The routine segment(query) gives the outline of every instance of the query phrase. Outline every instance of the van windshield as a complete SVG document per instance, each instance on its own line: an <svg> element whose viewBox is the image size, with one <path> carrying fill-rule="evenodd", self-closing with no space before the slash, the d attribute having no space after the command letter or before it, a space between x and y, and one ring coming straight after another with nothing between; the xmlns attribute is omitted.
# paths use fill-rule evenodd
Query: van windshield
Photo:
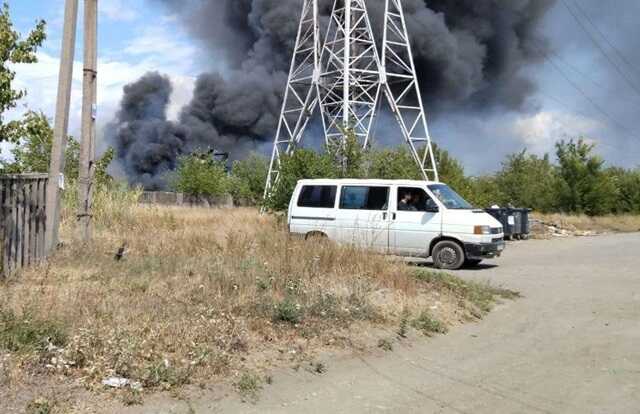
<svg viewBox="0 0 640 414"><path fill-rule="evenodd" d="M449 209L456 209L460 210L469 209L473 209L473 206L448 186L443 184L436 184L432 185L427 186L433 194Z"/></svg>

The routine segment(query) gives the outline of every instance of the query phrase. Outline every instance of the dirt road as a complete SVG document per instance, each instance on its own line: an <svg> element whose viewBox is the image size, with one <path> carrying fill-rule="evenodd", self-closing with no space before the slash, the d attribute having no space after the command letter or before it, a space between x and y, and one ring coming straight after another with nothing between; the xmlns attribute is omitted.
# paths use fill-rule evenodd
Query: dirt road
<svg viewBox="0 0 640 414"><path fill-rule="evenodd" d="M328 373L319 376L304 372L283 371L275 376L273 385L265 387L257 405L243 403L235 396L214 400L191 401L192 412L205 413L391 413L640 413L640 234L631 234L520 243L510 245L504 257L496 262L499 266L458 272L466 279L487 280L520 291L524 298L500 306L483 321L457 328L448 334L406 346L396 345L393 352L342 361L328 361ZM147 406L143 410L174 412L187 412L187 405L177 401L171 408Z"/></svg>

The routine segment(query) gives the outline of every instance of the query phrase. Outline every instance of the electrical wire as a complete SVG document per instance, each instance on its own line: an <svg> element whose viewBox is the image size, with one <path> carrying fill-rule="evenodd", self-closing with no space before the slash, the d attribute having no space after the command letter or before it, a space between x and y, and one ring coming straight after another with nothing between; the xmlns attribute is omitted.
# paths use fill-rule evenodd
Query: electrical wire
<svg viewBox="0 0 640 414"><path fill-rule="evenodd" d="M608 45L618 56L620 60L629 66L633 71L638 70L637 66L630 61L622 52L606 35L595 23L589 15L579 3L580 2L572 1L574 6L582 15L595 30L605 41Z"/></svg>
<svg viewBox="0 0 640 414"><path fill-rule="evenodd" d="M595 37L587 28L583 22L575 12L569 5L566 0L561 0L562 3L569 12L574 19L582 30L603 55L610 64L615 68L618 73L640 97L640 90L635 84L628 76L612 58L606 50L598 41Z"/></svg>
<svg viewBox="0 0 640 414"><path fill-rule="evenodd" d="M549 62L564 79L568 83L579 93L602 115L620 129L620 130L632 135L635 136L635 133L614 118L601 106L593 99L575 82L568 76L556 62L547 55L545 55L545 59Z"/></svg>

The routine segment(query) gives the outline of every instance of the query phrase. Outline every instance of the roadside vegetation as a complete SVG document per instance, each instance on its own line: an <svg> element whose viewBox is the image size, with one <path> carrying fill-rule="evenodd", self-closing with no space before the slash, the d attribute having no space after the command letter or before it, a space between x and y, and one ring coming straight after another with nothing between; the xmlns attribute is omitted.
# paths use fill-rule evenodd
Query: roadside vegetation
<svg viewBox="0 0 640 414"><path fill-rule="evenodd" d="M546 227L553 227L560 230L564 230L570 233L588 235L602 233L613 233L640 232L640 215L628 214L611 215L601 216L573 215L553 213L546 214L538 213L534 213L531 217Z"/></svg>
<svg viewBox="0 0 640 414"><path fill-rule="evenodd" d="M640 215L640 170L608 166L596 152L596 146L581 138L576 140L560 141L556 144L555 158L548 154L541 157L524 151L507 156L496 174L469 177L460 163L445 150L437 146L434 148L441 180L447 183L477 207L484 208L494 205L530 208L542 214L557 214L594 217L605 216ZM371 148L365 151L359 148L351 132L346 131L346 146L330 146L323 152L300 148L294 154L283 157L279 184L270 198L263 201L263 191L268 169L268 158L255 154L244 160L233 163L230 174L222 174L223 165L212 161L203 162L200 154L189 155L181 161L177 174L181 181L190 182L190 187L175 187L195 194L204 193L215 195L230 193L243 205L263 205L273 211L282 211L286 209L296 182L303 178L354 178L421 179L410 153L403 147L388 149ZM198 169L198 173L183 169L183 165L191 165ZM195 183L195 177L207 177L203 182Z"/></svg>
<svg viewBox="0 0 640 414"><path fill-rule="evenodd" d="M10 387L35 373L65 377L93 389L102 388L101 382L110 377L124 378L146 390L175 389L191 383L198 384L216 377L222 380L229 378L249 400L262 386L259 374L273 366L306 362L324 348L368 347L390 349L399 336L392 336L403 323L405 335L412 333L431 335L446 332L450 326L483 316L497 299L512 296L490 286L470 284L455 277L415 267L351 247L341 247L326 241L293 239L275 216L261 216L253 207L225 210L144 207L136 203L139 193L115 186L96 192L95 241L87 245L74 240L74 191L67 192L63 217L63 247L48 263L30 268L0 283L0 354L9 355L0 382ZM388 332L367 344L367 336L371 329ZM124 393L128 402L139 399L137 391ZM117 250L123 249L122 259L116 259Z"/></svg>

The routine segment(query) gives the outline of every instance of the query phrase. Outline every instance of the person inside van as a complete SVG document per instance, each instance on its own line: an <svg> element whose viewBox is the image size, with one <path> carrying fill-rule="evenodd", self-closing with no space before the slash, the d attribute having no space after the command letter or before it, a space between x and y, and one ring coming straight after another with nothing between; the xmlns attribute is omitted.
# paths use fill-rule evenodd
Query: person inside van
<svg viewBox="0 0 640 414"><path fill-rule="evenodd" d="M398 203L398 210L401 211L418 211L413 202L413 195L410 191L406 191L402 196L399 202Z"/></svg>

